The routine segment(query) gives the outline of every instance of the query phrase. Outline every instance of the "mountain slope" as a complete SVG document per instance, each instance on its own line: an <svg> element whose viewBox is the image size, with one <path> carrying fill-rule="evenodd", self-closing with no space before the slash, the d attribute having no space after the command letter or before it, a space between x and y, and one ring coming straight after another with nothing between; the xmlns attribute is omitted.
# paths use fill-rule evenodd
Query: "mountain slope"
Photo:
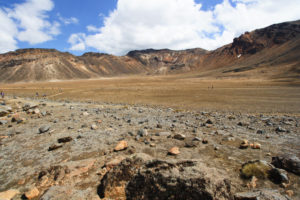
<svg viewBox="0 0 300 200"><path fill-rule="evenodd" d="M0 82L39 81L96 78L106 76L115 76L133 74L162 74L187 73L192 72L193 74L202 73L202 76L228 77L231 76L259 76L275 78L287 77L294 78L300 78L300 63L299 59L300 53L300 21L296 21L277 24L250 32L247 32L239 37L234 39L233 43L224 46L213 51L207 51L200 48L176 51L166 49L158 50L151 49L138 51L131 51L125 56L115 56L106 54L94 53L86 53L81 56L77 56L52 49L23 49L0 55Z"/></svg>

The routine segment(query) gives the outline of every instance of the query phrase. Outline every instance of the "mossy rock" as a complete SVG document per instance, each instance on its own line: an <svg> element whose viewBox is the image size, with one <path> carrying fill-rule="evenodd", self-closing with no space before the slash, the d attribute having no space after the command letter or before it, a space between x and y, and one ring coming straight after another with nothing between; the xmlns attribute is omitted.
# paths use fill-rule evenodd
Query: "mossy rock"
<svg viewBox="0 0 300 200"><path fill-rule="evenodd" d="M269 174L269 173L272 169L272 166L265 161L255 160L257 161L250 161L242 165L241 174L242 177L248 179L249 179L254 176L260 179L263 179L268 178Z"/></svg>

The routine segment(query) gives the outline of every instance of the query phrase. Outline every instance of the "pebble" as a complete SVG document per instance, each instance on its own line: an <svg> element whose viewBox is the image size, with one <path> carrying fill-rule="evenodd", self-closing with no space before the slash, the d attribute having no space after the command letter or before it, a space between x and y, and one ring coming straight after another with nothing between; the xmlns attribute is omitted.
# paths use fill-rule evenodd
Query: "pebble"
<svg viewBox="0 0 300 200"><path fill-rule="evenodd" d="M142 137L144 137L148 135L148 131L145 129L142 129L138 130L137 134Z"/></svg>
<svg viewBox="0 0 300 200"><path fill-rule="evenodd" d="M241 143L239 148L242 149L247 149L249 146L248 140L243 140L242 143Z"/></svg>
<svg viewBox="0 0 300 200"><path fill-rule="evenodd" d="M35 187L33 187L33 188L25 193L25 197L28 199L32 199L38 196L39 194L39 190Z"/></svg>
<svg viewBox="0 0 300 200"><path fill-rule="evenodd" d="M39 133L42 134L40 133L44 133L48 131L49 131L50 127L51 126L45 125L43 127L42 125L39 129Z"/></svg>
<svg viewBox="0 0 300 200"><path fill-rule="evenodd" d="M175 139L179 140L183 140L187 137L183 134L177 134L172 137Z"/></svg>
<svg viewBox="0 0 300 200"><path fill-rule="evenodd" d="M127 149L128 145L127 141L123 140L121 141L115 146L114 151L121 151Z"/></svg>
<svg viewBox="0 0 300 200"><path fill-rule="evenodd" d="M98 126L94 124L91 126L92 131L93 130L97 130L98 128Z"/></svg>
<svg viewBox="0 0 300 200"><path fill-rule="evenodd" d="M54 144L55 145L51 145L48 149L48 151L52 151L62 147L62 145L58 145Z"/></svg>
<svg viewBox="0 0 300 200"><path fill-rule="evenodd" d="M179 148L177 147L171 147L173 148L169 149L168 154L171 155L176 155L180 154Z"/></svg>

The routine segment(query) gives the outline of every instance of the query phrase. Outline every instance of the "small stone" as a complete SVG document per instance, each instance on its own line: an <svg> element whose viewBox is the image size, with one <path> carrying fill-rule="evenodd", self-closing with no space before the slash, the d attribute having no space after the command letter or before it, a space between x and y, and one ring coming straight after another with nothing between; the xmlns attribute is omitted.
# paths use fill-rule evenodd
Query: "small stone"
<svg viewBox="0 0 300 200"><path fill-rule="evenodd" d="M42 125L39 129L39 133L42 134L40 133L44 133L48 131L49 131L50 127L51 126L45 125L43 127Z"/></svg>
<svg viewBox="0 0 300 200"><path fill-rule="evenodd" d="M215 120L214 122L214 119L211 118L207 120L206 123L207 124L214 124Z"/></svg>
<svg viewBox="0 0 300 200"><path fill-rule="evenodd" d="M280 127L278 127L274 130L277 132L287 132L286 129L283 128L279 126Z"/></svg>
<svg viewBox="0 0 300 200"><path fill-rule="evenodd" d="M294 194L293 190L287 190L286 193L289 197L292 197Z"/></svg>
<svg viewBox="0 0 300 200"><path fill-rule="evenodd" d="M249 146L248 140L243 140L242 143L241 143L239 148L242 149L247 149Z"/></svg>
<svg viewBox="0 0 300 200"><path fill-rule="evenodd" d="M25 184L26 179L25 181L25 179L21 179L18 181L18 185L22 185Z"/></svg>
<svg viewBox="0 0 300 200"><path fill-rule="evenodd" d="M90 114L87 112L83 112L82 115L84 116L88 116Z"/></svg>
<svg viewBox="0 0 300 200"><path fill-rule="evenodd" d="M186 141L185 142L185 147L189 148L196 147L197 146L197 142L194 140L190 139Z"/></svg>
<svg viewBox="0 0 300 200"><path fill-rule="evenodd" d="M208 144L208 140L207 139L203 139L202 142L204 144Z"/></svg>
<svg viewBox="0 0 300 200"><path fill-rule="evenodd" d="M19 195L19 191L14 189L12 189L2 192L0 192L0 199L3 200L9 200L13 199L13 197L17 195L18 193Z"/></svg>
<svg viewBox="0 0 300 200"><path fill-rule="evenodd" d="M252 189L256 188L258 179L257 179L254 175L251 179L250 183L247 184L247 186L251 189Z"/></svg>
<svg viewBox="0 0 300 200"><path fill-rule="evenodd" d="M36 107L33 111L33 114L39 114L40 112L41 111L37 108Z"/></svg>
<svg viewBox="0 0 300 200"><path fill-rule="evenodd" d="M254 142L256 143L254 143L250 145L252 149L261 149L261 144Z"/></svg>
<svg viewBox="0 0 300 200"><path fill-rule="evenodd" d="M155 147L157 145L154 143L150 143L150 147Z"/></svg>
<svg viewBox="0 0 300 200"><path fill-rule="evenodd" d="M198 137L193 138L194 141L202 141L202 139Z"/></svg>
<svg viewBox="0 0 300 200"><path fill-rule="evenodd" d="M92 131L93 130L97 130L98 128L98 126L94 124L91 126Z"/></svg>
<svg viewBox="0 0 300 200"><path fill-rule="evenodd" d="M128 145L127 141L123 140L119 142L114 149L114 151L121 151L127 149Z"/></svg>
<svg viewBox="0 0 300 200"><path fill-rule="evenodd" d="M35 187L33 188L27 192L25 193L25 197L28 199L32 199L38 196L39 194L39 190Z"/></svg>
<svg viewBox="0 0 300 200"><path fill-rule="evenodd" d="M137 134L142 137L144 137L148 135L148 131L145 129L142 129L138 130Z"/></svg>
<svg viewBox="0 0 300 200"><path fill-rule="evenodd" d="M59 138L58 141L58 143L66 143L72 141L72 137L62 137L64 138Z"/></svg>
<svg viewBox="0 0 300 200"><path fill-rule="evenodd" d="M62 147L62 145L54 145L56 144L52 145L48 148L48 151L52 151Z"/></svg>
<svg viewBox="0 0 300 200"><path fill-rule="evenodd" d="M171 147L173 148L169 149L168 154L171 155L176 155L180 154L179 148L177 147Z"/></svg>
<svg viewBox="0 0 300 200"><path fill-rule="evenodd" d="M162 125L161 124L157 124L157 128L161 129L162 127Z"/></svg>
<svg viewBox="0 0 300 200"><path fill-rule="evenodd" d="M257 134L265 134L265 131L263 130L257 130Z"/></svg>
<svg viewBox="0 0 300 200"><path fill-rule="evenodd" d="M172 137L175 139L179 140L183 140L187 137L183 134L177 134Z"/></svg>

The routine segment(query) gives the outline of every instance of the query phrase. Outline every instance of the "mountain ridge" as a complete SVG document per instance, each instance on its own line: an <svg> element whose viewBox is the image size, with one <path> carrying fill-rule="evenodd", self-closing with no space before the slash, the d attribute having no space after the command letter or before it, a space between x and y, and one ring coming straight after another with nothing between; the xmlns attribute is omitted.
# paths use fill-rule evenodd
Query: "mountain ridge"
<svg viewBox="0 0 300 200"><path fill-rule="evenodd" d="M68 52L61 52L55 49L39 49L35 48L25 49L20 49L0 55L0 82L17 82L58 80L85 79L114 76L139 74L144 75L152 75L173 74L195 72L204 72L216 70L216 76L229 76L229 74L243 73L258 68L280 65L282 71L276 76L279 77L287 73L288 78L293 74L297 77L299 76L300 64L297 58L300 54L300 20L296 21L280 23L245 33L234 39L232 43L223 46L213 51L209 51L199 48L181 50L159 49L134 50L129 52L123 56L116 56L103 53L87 52L78 57ZM273 78L274 73L270 73Z"/></svg>

